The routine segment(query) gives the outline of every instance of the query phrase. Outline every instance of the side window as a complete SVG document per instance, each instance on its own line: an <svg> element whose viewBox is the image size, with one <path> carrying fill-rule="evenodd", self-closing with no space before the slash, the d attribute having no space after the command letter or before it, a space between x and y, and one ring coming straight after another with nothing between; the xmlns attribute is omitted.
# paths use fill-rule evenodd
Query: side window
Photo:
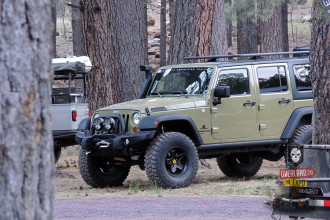
<svg viewBox="0 0 330 220"><path fill-rule="evenodd" d="M249 83L248 70L246 69L231 69L229 70L223 70L221 71L218 79L217 86L230 86L230 89L231 95L243 95L250 94Z"/></svg>
<svg viewBox="0 0 330 220"><path fill-rule="evenodd" d="M264 93L281 92L287 91L288 89L286 74L285 69L283 66L278 66L276 67L262 67L257 69L260 92L260 93Z"/></svg>
<svg viewBox="0 0 330 220"><path fill-rule="evenodd" d="M310 73L310 66L309 64L306 64L302 65L294 65L293 67L295 80L296 86L297 91L305 91L312 90L311 80Z"/></svg>

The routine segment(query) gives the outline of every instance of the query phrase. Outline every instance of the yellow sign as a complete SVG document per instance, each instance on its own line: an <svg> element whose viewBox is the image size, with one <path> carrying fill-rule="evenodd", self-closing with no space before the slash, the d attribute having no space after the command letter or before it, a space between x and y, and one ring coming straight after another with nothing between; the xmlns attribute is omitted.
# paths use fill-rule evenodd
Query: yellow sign
<svg viewBox="0 0 330 220"><path fill-rule="evenodd" d="M283 184L286 186L297 187L307 187L307 179L291 179L287 178L283 180Z"/></svg>

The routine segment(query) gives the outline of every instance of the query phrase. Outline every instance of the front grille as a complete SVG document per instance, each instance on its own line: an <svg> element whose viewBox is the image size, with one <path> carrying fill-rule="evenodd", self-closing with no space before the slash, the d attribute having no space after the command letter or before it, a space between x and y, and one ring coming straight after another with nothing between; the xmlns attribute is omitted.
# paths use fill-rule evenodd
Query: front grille
<svg viewBox="0 0 330 220"><path fill-rule="evenodd" d="M125 132L129 131L128 130L129 116L129 114L123 114L122 116L124 120L125 124Z"/></svg>

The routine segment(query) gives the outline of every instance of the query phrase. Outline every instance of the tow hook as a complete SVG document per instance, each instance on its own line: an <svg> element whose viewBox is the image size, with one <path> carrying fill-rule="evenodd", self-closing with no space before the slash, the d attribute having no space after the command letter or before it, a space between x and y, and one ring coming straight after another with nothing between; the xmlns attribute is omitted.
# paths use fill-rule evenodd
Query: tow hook
<svg viewBox="0 0 330 220"><path fill-rule="evenodd" d="M97 147L102 148L108 148L110 145L111 144L107 142L102 140L103 141L98 142L96 145Z"/></svg>

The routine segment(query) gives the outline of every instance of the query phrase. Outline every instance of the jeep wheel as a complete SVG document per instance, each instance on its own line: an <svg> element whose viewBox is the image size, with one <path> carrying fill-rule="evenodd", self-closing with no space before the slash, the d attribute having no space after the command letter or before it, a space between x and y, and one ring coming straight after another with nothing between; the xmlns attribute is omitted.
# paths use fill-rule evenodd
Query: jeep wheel
<svg viewBox="0 0 330 220"><path fill-rule="evenodd" d="M61 147L58 147L54 146L54 151L55 165L57 163L60 157L61 153Z"/></svg>
<svg viewBox="0 0 330 220"><path fill-rule="evenodd" d="M244 177L242 176L249 177L255 175L259 170L262 164L263 160L263 158L256 155L250 154L238 154L236 155L230 154L226 155L223 155L217 158L217 162L219 167L224 174L229 177Z"/></svg>
<svg viewBox="0 0 330 220"><path fill-rule="evenodd" d="M193 142L186 135L176 132L169 132L160 135L154 139L149 147L146 152L145 159L145 164L146 172L148 177L151 181L156 183L165 188L177 188L186 187L190 185L194 179L197 173L198 167L198 157L197 150Z"/></svg>
<svg viewBox="0 0 330 220"><path fill-rule="evenodd" d="M312 144L312 137L313 129L311 125L305 125L297 127L295 131L291 140L290 139L290 144Z"/></svg>
<svg viewBox="0 0 330 220"><path fill-rule="evenodd" d="M111 160L105 158L92 156L91 154L86 155L86 151L81 148L79 155L79 167L81 175L85 182L89 185L93 187L100 188L108 186L118 186L122 184L127 177L130 170L130 166L126 165L117 165L113 164Z"/></svg>

